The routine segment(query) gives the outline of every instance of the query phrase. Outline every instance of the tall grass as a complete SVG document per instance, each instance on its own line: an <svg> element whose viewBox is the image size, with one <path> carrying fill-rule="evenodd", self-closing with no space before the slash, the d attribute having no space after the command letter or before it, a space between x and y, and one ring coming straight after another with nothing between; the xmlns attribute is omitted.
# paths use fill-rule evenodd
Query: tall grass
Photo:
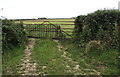
<svg viewBox="0 0 120 77"><path fill-rule="evenodd" d="M20 45L22 46L15 47L11 50L9 50L5 53L2 55L2 72L3 76L6 75L19 75L17 71L18 71L19 67L22 62L21 59L24 55L24 51L23 50L25 49L25 45Z"/></svg>

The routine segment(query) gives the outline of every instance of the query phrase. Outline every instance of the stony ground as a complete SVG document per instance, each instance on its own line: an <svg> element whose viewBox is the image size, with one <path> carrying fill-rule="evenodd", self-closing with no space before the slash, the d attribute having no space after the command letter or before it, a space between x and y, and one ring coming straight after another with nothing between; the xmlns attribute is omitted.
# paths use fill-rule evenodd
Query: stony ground
<svg viewBox="0 0 120 77"><path fill-rule="evenodd" d="M31 61L31 56L32 52L31 52L35 44L35 39L29 39L27 46L26 44L26 49L24 50L25 56L21 59L23 63L22 63L20 68L18 72L22 75L37 75L36 70L36 63Z"/></svg>

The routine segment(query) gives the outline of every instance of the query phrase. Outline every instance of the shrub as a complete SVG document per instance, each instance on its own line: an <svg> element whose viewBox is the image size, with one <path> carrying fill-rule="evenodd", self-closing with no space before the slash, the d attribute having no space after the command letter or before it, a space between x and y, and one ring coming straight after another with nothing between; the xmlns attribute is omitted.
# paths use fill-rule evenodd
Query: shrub
<svg viewBox="0 0 120 77"><path fill-rule="evenodd" d="M2 23L3 21L2 28L2 46L3 52L7 51L8 49L12 49L13 47L23 45L21 44L25 43L26 39L26 34L24 30L23 29L23 25L22 24L14 23L13 21L9 20L3 20Z"/></svg>
<svg viewBox="0 0 120 77"><path fill-rule="evenodd" d="M101 41L105 42L106 46L108 46L108 48L116 48L114 49L118 48L118 43L115 42L118 42L118 34L116 33L115 24L119 24L117 23L120 22L120 11L116 10L99 10L93 13L91 13L85 16L83 14L83 16L81 15L76 18L75 23L74 36L75 34L75 40L80 41L80 40L84 40L84 42L87 42L91 40L103 40Z"/></svg>

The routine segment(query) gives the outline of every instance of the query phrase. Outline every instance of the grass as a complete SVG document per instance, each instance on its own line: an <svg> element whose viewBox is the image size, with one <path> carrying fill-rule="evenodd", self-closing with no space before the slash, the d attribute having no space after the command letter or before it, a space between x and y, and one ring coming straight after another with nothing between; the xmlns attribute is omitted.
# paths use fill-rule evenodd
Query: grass
<svg viewBox="0 0 120 77"><path fill-rule="evenodd" d="M28 22L31 21L29 22L33 21L31 22L37 21L35 22L43 21L47 21L45 20L50 21L74 21L76 19L39 19L35 20L25 20L25 22Z"/></svg>
<svg viewBox="0 0 120 77"><path fill-rule="evenodd" d="M59 24L57 25L64 24L74 24L74 22L63 22L55 21L57 22L48 21L53 24ZM24 21L24 24L42 24L44 22L39 22L33 21L35 22L28 21ZM47 21L47 20L46 19L46 21Z"/></svg>
<svg viewBox="0 0 120 77"><path fill-rule="evenodd" d="M105 75L113 74L114 75L120 74L118 71L119 71L118 66L118 50L114 50L110 49L109 51L103 51L105 52L100 55L101 56L96 56L94 57L103 62L103 64L104 64L109 68L107 69L102 73Z"/></svg>
<svg viewBox="0 0 120 77"><path fill-rule="evenodd" d="M58 52L57 44L51 40L45 39L44 40L42 39L39 40L38 41L37 39L36 44L33 50L32 55L33 61L34 59L37 64L38 64L37 67L37 72L41 73L42 74L43 72L48 75L67 75L69 74L70 76L70 73L67 73L66 71L67 67L66 69L66 64L67 64L65 59L64 59L60 56L64 53L59 51ZM44 68L43 70L43 66L46 66L45 70Z"/></svg>
<svg viewBox="0 0 120 77"><path fill-rule="evenodd" d="M47 70L41 70L42 68L42 66L47 66L49 63L49 67L54 65L51 64L51 60L59 56L56 56L60 54L60 53L55 52L57 51L56 44L55 43L48 40L38 40L37 39L36 44L33 50L35 52L32 52L33 56L32 54L33 58L34 61L35 59L38 64L38 69L37 67L39 73L40 72L44 72L48 73L48 71L51 70L51 74L52 73L56 72L53 70L53 71L49 68L46 69L50 69L46 71ZM52 64L58 64L56 63L58 62L54 63ZM53 67L54 69L56 68L54 67Z"/></svg>
<svg viewBox="0 0 120 77"><path fill-rule="evenodd" d="M6 52L2 55L2 74L5 75L18 75L17 71L19 70L17 69L22 62L20 59L24 56L24 52L23 51L25 47L23 44L21 47L14 47L14 49L12 50L10 50Z"/></svg>
<svg viewBox="0 0 120 77"><path fill-rule="evenodd" d="M63 47L67 47L69 52L70 53L71 53L72 58L78 61L81 67L83 67L83 69L91 69L89 68L95 69L101 73L101 75L119 75L120 73L119 74L118 63L118 50L112 50L112 49L105 51L101 54L97 53L99 52L95 53L90 53L87 55L86 56L84 52L85 48L82 48L73 43L69 41L62 41L61 43L65 46ZM88 66L85 65L88 64ZM82 61L83 60L85 61Z"/></svg>

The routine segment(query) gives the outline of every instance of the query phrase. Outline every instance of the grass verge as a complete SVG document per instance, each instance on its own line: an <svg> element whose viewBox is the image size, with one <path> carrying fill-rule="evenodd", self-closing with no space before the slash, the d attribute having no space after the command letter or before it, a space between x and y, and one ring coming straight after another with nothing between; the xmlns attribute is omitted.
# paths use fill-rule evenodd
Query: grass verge
<svg viewBox="0 0 120 77"><path fill-rule="evenodd" d="M22 62L20 59L24 56L24 54L23 50L25 49L25 45L21 45L21 47L14 47L13 50L9 50L2 55L2 74L5 75L18 75L18 73L17 72L19 67Z"/></svg>

